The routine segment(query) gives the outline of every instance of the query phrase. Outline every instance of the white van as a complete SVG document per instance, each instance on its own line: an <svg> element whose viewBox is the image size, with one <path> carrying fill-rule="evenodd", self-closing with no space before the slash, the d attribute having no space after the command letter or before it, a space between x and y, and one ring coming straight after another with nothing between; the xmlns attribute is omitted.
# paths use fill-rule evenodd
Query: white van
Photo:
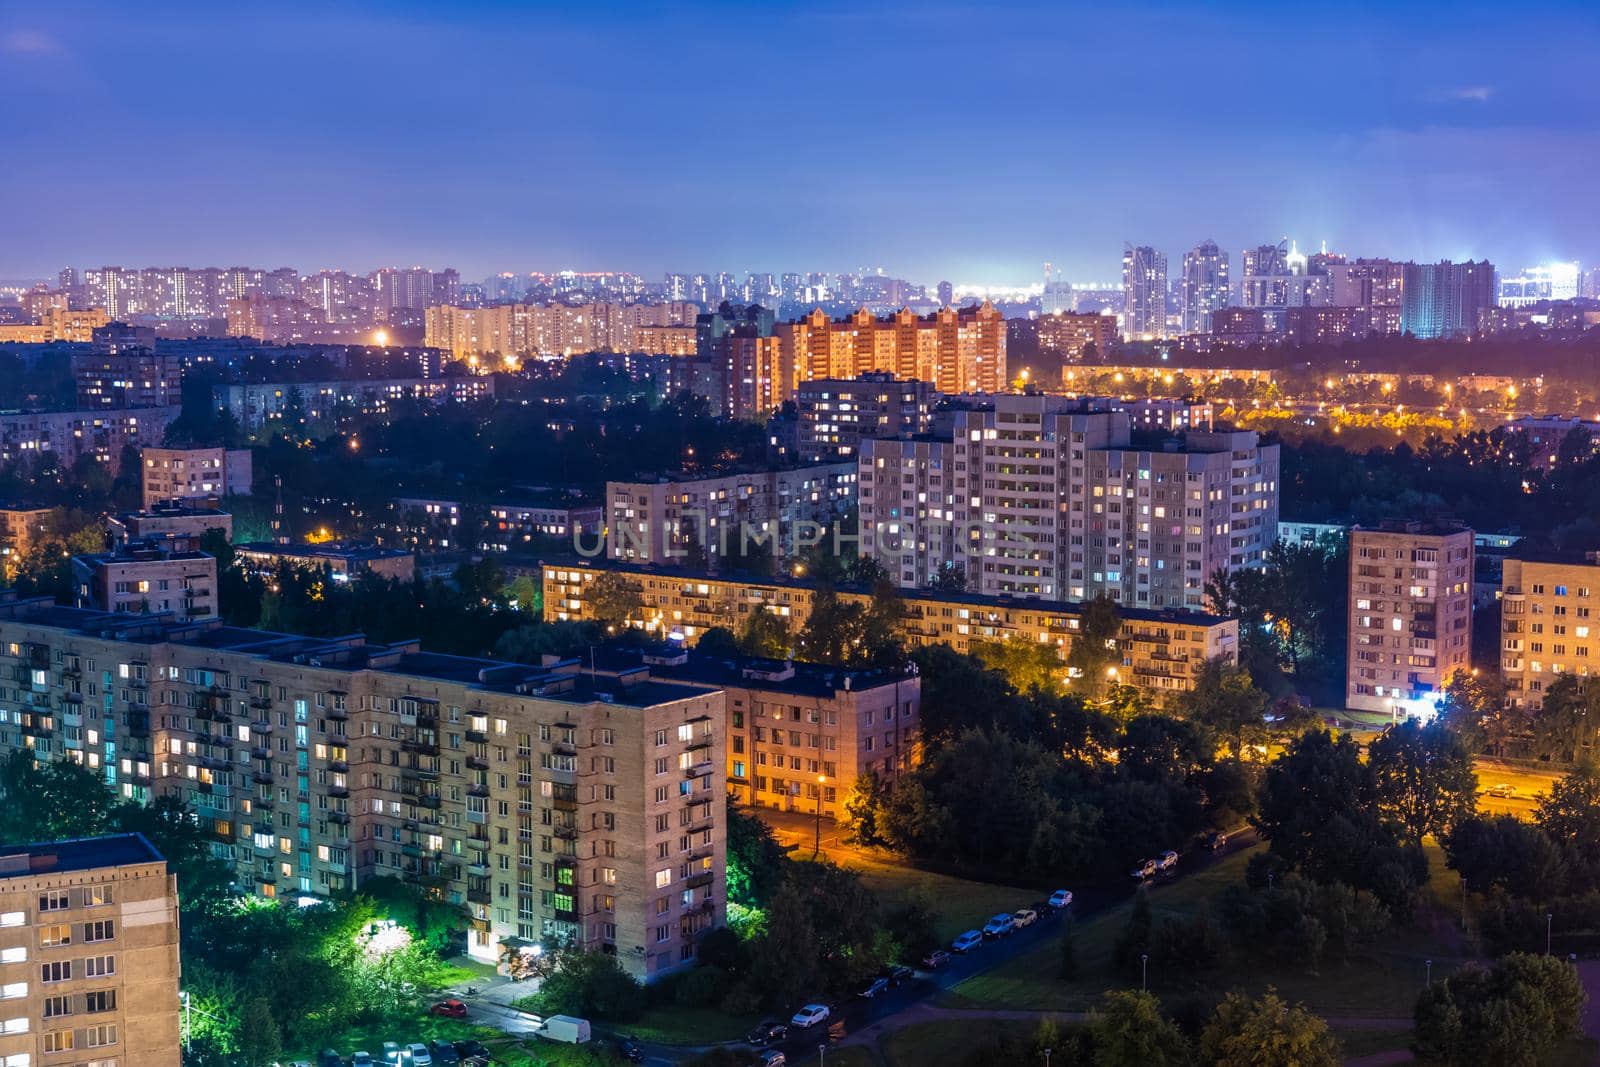
<svg viewBox="0 0 1600 1067"><path fill-rule="evenodd" d="M546 1018L538 1032L539 1036L551 1040L574 1044L582 1044L591 1041L591 1024L585 1019L562 1015L553 1015Z"/></svg>

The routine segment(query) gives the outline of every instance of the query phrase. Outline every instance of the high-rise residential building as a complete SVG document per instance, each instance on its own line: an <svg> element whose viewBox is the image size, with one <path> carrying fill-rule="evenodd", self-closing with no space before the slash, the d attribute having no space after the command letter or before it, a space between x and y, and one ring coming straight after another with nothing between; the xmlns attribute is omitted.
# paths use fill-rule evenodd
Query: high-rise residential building
<svg viewBox="0 0 1600 1067"><path fill-rule="evenodd" d="M435 305L424 310L424 343L474 367L493 368L522 359L561 356L600 351L626 352L641 351L644 341L666 347L660 354L680 353L688 341L682 330L692 326L699 309L693 304L505 304L482 307ZM639 332L644 327L672 328L672 332Z"/></svg>
<svg viewBox="0 0 1600 1067"><path fill-rule="evenodd" d="M1331 286L1331 305L1338 308L1355 308L1365 310L1369 330L1373 333L1388 335L1400 333L1406 265L1400 262L1380 259L1358 259L1353 262L1330 264L1328 270Z"/></svg>
<svg viewBox="0 0 1600 1067"><path fill-rule="evenodd" d="M798 452L802 462L814 463L855 458L864 439L922 433L928 429L931 411L937 395L930 383L919 381L902 381L885 372L870 372L853 379L823 379L801 382L794 393L798 426Z"/></svg>
<svg viewBox="0 0 1600 1067"><path fill-rule="evenodd" d="M1579 262L1574 261L1549 263L1524 269L1520 275L1513 277L1502 277L1497 280L1497 304L1502 307L1525 307L1535 303L1574 299L1579 296L1581 276Z"/></svg>
<svg viewBox="0 0 1600 1067"><path fill-rule="evenodd" d="M176 355L158 353L152 349L134 348L117 354L93 352L72 354L70 362L76 386L78 408L88 410L151 408L174 406L181 404L182 358Z"/></svg>
<svg viewBox="0 0 1600 1067"><path fill-rule="evenodd" d="M805 625L818 590L803 580L728 578L672 568L639 567L608 561L593 560L545 567L543 591L547 617L559 621L594 619L591 593L600 574L614 573L638 593L642 605L628 621L649 633L680 638L691 644L713 626L739 631L754 613L767 612L783 619L792 634ZM1082 604L995 597L966 592L911 591L904 594L904 612L899 621L900 634L910 646L946 645L965 653L978 641L1020 641L1031 647L1050 646L1065 661L1082 630ZM1183 610L1123 607L1116 641L1118 658L1112 669L1123 682L1155 695L1191 689L1207 658L1238 662L1238 620ZM871 591L844 587L836 593L845 604L866 604Z"/></svg>
<svg viewBox="0 0 1600 1067"><path fill-rule="evenodd" d="M856 498L857 464L848 461L786 469L711 476L669 475L652 482L607 482L606 509L610 558L625 562L716 567L725 557L747 555L787 556L800 549L807 525L826 526L845 512Z"/></svg>
<svg viewBox="0 0 1600 1067"><path fill-rule="evenodd" d="M1067 311L1041 315L1037 322L1038 345L1042 351L1058 353L1074 360L1105 359L1115 348L1118 340L1116 315L1090 312L1081 313Z"/></svg>
<svg viewBox="0 0 1600 1067"><path fill-rule="evenodd" d="M670 272L665 275L664 284L664 295L668 301L690 301L690 278L688 274Z"/></svg>
<svg viewBox="0 0 1600 1067"><path fill-rule="evenodd" d="M1512 703L1519 707L1540 706L1548 687L1566 674L1590 678L1600 667L1600 552L1570 553L1533 553L1516 550L1502 563L1500 668Z"/></svg>
<svg viewBox="0 0 1600 1067"><path fill-rule="evenodd" d="M1295 245L1286 239L1274 245L1262 245L1244 251L1241 284L1241 306L1248 308L1275 309L1323 306L1333 303L1333 281L1326 271L1338 257L1320 251L1314 258L1300 253Z"/></svg>
<svg viewBox="0 0 1600 1067"><path fill-rule="evenodd" d="M988 301L976 307L944 308L922 317L906 308L882 319L863 308L851 316L833 320L819 308L797 321L778 325L775 332L782 342L785 362L794 369L795 381L829 378L851 378L873 371L893 373L898 378L929 382L941 393L998 392L1008 387L1005 316Z"/></svg>
<svg viewBox="0 0 1600 1067"><path fill-rule="evenodd" d="M657 680L642 670L607 674L568 661L543 667L429 653L410 641L386 646L347 636L335 640L63 608L46 599L0 601L0 664L31 679L0 731L0 751L27 750L41 760L72 754L133 801L171 794L187 803L244 890L264 898L307 902L356 891L375 878L405 879L469 913L468 954L493 966L508 953L566 942L613 954L628 972L648 980L692 964L699 938L724 920L726 757L724 695L716 688ZM171 1025L176 1022L176 1001L153 967L150 985ZM76 699L87 678L111 677L89 708ZM115 929L133 945L141 927L124 919ZM93 731L68 724L79 708L97 724ZM131 1057L128 1066L164 1061Z"/></svg>
<svg viewBox="0 0 1600 1067"><path fill-rule="evenodd" d="M937 297L940 307L948 307L953 304L954 296L954 288L952 283L947 281L940 281L937 286Z"/></svg>
<svg viewBox="0 0 1600 1067"><path fill-rule="evenodd" d="M1277 535L1279 446L1260 444L1254 432L1190 431L1179 450L1147 451L1131 448L1131 417L1126 411L1106 411L1060 396L998 396L992 409L956 411L951 440L897 447L897 442L873 442L862 450L859 493L863 551L877 556L895 581L906 588L929 585L951 567L963 571L967 589L980 594L1078 601L1104 594L1129 606L1199 610L1205 605L1204 583L1214 572L1259 567ZM909 517L917 521L913 537L898 536Z"/></svg>
<svg viewBox="0 0 1600 1067"><path fill-rule="evenodd" d="M0 846L0 1051L0 1065L82 1064L109 1067L180 1067L178 886L161 855L140 833Z"/></svg>
<svg viewBox="0 0 1600 1067"><path fill-rule="evenodd" d="M1396 714L1430 716L1453 674L1470 669L1474 543L1471 529L1443 523L1397 522L1375 527L1353 527L1350 532L1349 565L1349 636L1346 704L1348 708Z"/></svg>
<svg viewBox="0 0 1600 1067"><path fill-rule="evenodd" d="M1421 339L1451 338L1471 336L1476 330L1481 310L1495 306L1495 270L1487 260L1456 263L1444 259L1437 264L1405 264L1401 330Z"/></svg>
<svg viewBox="0 0 1600 1067"><path fill-rule="evenodd" d="M1124 252L1122 281L1124 298L1123 336L1131 340L1163 338L1167 332L1167 300L1168 290L1166 256L1148 246L1127 245Z"/></svg>
<svg viewBox="0 0 1600 1067"><path fill-rule="evenodd" d="M253 474L251 449L145 447L142 451L142 502L146 509L164 501L216 501L228 495L248 495L252 490Z"/></svg>
<svg viewBox="0 0 1600 1067"><path fill-rule="evenodd" d="M1180 306L1183 328L1186 333L1209 333L1211 313L1228 305L1231 299L1228 256L1214 241L1206 240L1184 254L1180 290Z"/></svg>
<svg viewBox="0 0 1600 1067"><path fill-rule="evenodd" d="M39 325L12 324L0 326L0 342L39 344L54 342L86 343L91 341L94 330L107 325L111 318L102 309L72 310L58 306L48 306L42 312Z"/></svg>
<svg viewBox="0 0 1600 1067"><path fill-rule="evenodd" d="M1073 311L1075 306L1070 280L1058 275L1052 263L1046 262L1044 266L1044 275L1040 301L1040 315L1050 315Z"/></svg>
<svg viewBox="0 0 1600 1067"><path fill-rule="evenodd" d="M181 414L181 407L175 404L169 407L116 410L99 409L83 411L0 413L0 463L9 463L23 456L35 457L44 452L53 452L67 469L82 457L90 457L113 474L119 472L124 449L161 441L167 425Z"/></svg>

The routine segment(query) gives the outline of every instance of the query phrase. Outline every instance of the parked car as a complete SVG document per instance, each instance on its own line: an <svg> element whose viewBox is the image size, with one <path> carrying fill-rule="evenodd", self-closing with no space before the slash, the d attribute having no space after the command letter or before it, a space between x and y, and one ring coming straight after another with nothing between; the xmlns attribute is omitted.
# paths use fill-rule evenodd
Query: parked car
<svg viewBox="0 0 1600 1067"><path fill-rule="evenodd" d="M484 1067L491 1062L492 1057L490 1051L482 1042L475 1040L462 1040L454 1043L454 1049L460 1056L463 1064L469 1067Z"/></svg>
<svg viewBox="0 0 1600 1067"><path fill-rule="evenodd" d="M1032 925L1038 920L1038 913L1032 908L1022 908L1013 913L1012 918L1014 928L1019 929Z"/></svg>
<svg viewBox="0 0 1600 1067"><path fill-rule="evenodd" d="M912 968L896 964L886 968L883 975L892 987L896 987L915 976Z"/></svg>
<svg viewBox="0 0 1600 1067"><path fill-rule="evenodd" d="M1205 842L1206 847L1212 851L1220 851L1224 849L1228 842L1228 836L1225 832L1216 831L1208 835Z"/></svg>
<svg viewBox="0 0 1600 1067"><path fill-rule="evenodd" d="M404 1053L399 1043L391 1041L385 1041L382 1046L382 1055L381 1062L387 1067L401 1067L405 1062Z"/></svg>
<svg viewBox="0 0 1600 1067"><path fill-rule="evenodd" d="M983 941L983 936L978 930L970 930L961 934L952 942L951 951L958 954L964 954L981 945Z"/></svg>
<svg viewBox="0 0 1600 1067"><path fill-rule="evenodd" d="M872 978L865 983L857 992L857 996L864 999L872 999L889 989L889 984L887 979L881 976Z"/></svg>
<svg viewBox="0 0 1600 1067"><path fill-rule="evenodd" d="M439 1039L435 1039L429 1043L433 1064L437 1067L456 1067L461 1063L462 1058L451 1042Z"/></svg>
<svg viewBox="0 0 1600 1067"><path fill-rule="evenodd" d="M1008 913L1002 913L992 917L984 926L982 931L983 937L1000 937L1009 935L1015 928L1012 915Z"/></svg>
<svg viewBox="0 0 1600 1067"><path fill-rule="evenodd" d="M618 1051L625 1059L631 1062L642 1062L644 1058L644 1051L637 1039L631 1036L625 1036L619 1039Z"/></svg>
<svg viewBox="0 0 1600 1067"><path fill-rule="evenodd" d="M431 1015L450 1018L466 1018L468 1013L467 1007L462 1000L451 998L434 1003L429 1009Z"/></svg>
<svg viewBox="0 0 1600 1067"><path fill-rule="evenodd" d="M1132 878L1138 881L1142 881L1155 876L1157 872L1157 865L1155 860L1147 859L1139 862L1130 873Z"/></svg>
<svg viewBox="0 0 1600 1067"><path fill-rule="evenodd" d="M746 1035L747 1042L757 1046L784 1039L788 1033L788 1025L776 1020L763 1020Z"/></svg>
<svg viewBox="0 0 1600 1067"><path fill-rule="evenodd" d="M1053 892L1048 900L1048 906L1053 909L1064 909L1070 906L1073 900L1073 895L1071 891L1066 889L1058 889Z"/></svg>
<svg viewBox="0 0 1600 1067"><path fill-rule="evenodd" d="M1511 798L1515 796L1516 791L1514 787L1507 783L1499 783L1486 790L1486 795L1499 798Z"/></svg>
<svg viewBox="0 0 1600 1067"><path fill-rule="evenodd" d="M930 970L937 970L947 965L952 958L950 952L942 949L935 949L920 960L922 966Z"/></svg>
<svg viewBox="0 0 1600 1067"><path fill-rule="evenodd" d="M414 1067L433 1067L433 1059L427 1046L421 1043L411 1043L405 1047L404 1051L410 1064Z"/></svg>
<svg viewBox="0 0 1600 1067"><path fill-rule="evenodd" d="M1179 857L1177 852L1169 850L1162 853L1157 862L1158 870L1163 873L1169 873L1177 868L1179 861Z"/></svg>
<svg viewBox="0 0 1600 1067"><path fill-rule="evenodd" d="M807 1029L825 1021L830 1017L830 1010L826 1005L816 1004L808 1004L795 1013L791 1019L791 1025L800 1029Z"/></svg>
<svg viewBox="0 0 1600 1067"><path fill-rule="evenodd" d="M787 1062L786 1056L782 1050L769 1050L761 1054L759 1061L761 1067L786 1067Z"/></svg>
<svg viewBox="0 0 1600 1067"><path fill-rule="evenodd" d="M317 1054L317 1067L344 1067L344 1059L340 1053L333 1049L324 1049Z"/></svg>
<svg viewBox="0 0 1600 1067"><path fill-rule="evenodd" d="M364 1051L358 1051L353 1053L350 1059L350 1067L372 1067L375 1062L371 1053Z"/></svg>

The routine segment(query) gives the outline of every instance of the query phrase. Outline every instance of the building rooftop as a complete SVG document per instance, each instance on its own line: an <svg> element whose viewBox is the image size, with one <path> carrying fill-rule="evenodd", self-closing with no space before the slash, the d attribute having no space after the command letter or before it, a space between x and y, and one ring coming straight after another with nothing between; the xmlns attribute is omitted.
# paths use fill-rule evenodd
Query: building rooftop
<svg viewBox="0 0 1600 1067"><path fill-rule="evenodd" d="M250 554L329 559L340 559L353 562L395 558L413 555L409 550L385 548L370 544L333 542L322 544L311 544L301 543L285 545L268 542L248 542L236 545L236 551Z"/></svg>
<svg viewBox="0 0 1600 1067"><path fill-rule="evenodd" d="M608 644L597 647L593 658L597 671L614 671L648 664L651 674L664 680L692 682L716 688L746 687L798 696L829 698L840 690L865 691L902 681L914 675L887 671L851 670L833 666L749 656L716 656L686 647L683 642L663 641L636 645Z"/></svg>
<svg viewBox="0 0 1600 1067"><path fill-rule="evenodd" d="M137 864L164 862L164 858L141 833L128 833L115 835L48 842L0 846L0 878L25 877Z"/></svg>
<svg viewBox="0 0 1600 1067"><path fill-rule="evenodd" d="M385 644L369 641L363 634L317 637L228 626L215 619L180 622L169 612L134 615L56 605L50 598L17 599L13 594L0 593L0 619L59 629L146 646L161 644L257 657L263 661L351 671L368 671L462 685L471 688L579 704L602 702L640 708L686 699L716 691L714 686L692 685L692 680L662 681L643 668L607 676L588 673L576 659L538 665L426 652L415 639Z"/></svg>

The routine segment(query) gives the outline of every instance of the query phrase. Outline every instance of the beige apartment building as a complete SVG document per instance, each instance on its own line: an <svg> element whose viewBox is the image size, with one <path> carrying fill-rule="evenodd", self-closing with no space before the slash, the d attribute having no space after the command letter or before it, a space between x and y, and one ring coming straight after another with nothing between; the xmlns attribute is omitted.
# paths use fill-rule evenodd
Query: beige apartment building
<svg viewBox="0 0 1600 1067"><path fill-rule="evenodd" d="M73 556L71 563L76 606L118 614L168 614L181 621L214 618L219 611L217 562L215 556L187 547L187 540L176 538L157 538L122 543L114 552Z"/></svg>
<svg viewBox="0 0 1600 1067"><path fill-rule="evenodd" d="M681 638L691 644L714 625L739 633L752 612L767 611L785 620L792 634L798 631L809 615L815 589L801 581L776 579L755 581L659 567L642 567L599 560L546 566L543 584L546 619L579 620L593 617L588 601L589 588L598 575L610 570L623 576L638 591L644 607L630 623L659 636ZM973 640L1016 640L1054 646L1064 661L1081 629L1082 604L923 591L904 591L907 613L901 630L908 643L918 646L946 644L961 652L969 651ZM1158 611L1122 608L1116 679L1155 695L1190 689L1205 660L1220 657L1229 662L1238 662L1238 620L1179 610ZM844 588L839 595L845 601L867 601L868 593Z"/></svg>
<svg viewBox="0 0 1600 1067"><path fill-rule="evenodd" d="M47 524L53 508L13 505L0 508L0 564L9 577L19 562L46 533Z"/></svg>
<svg viewBox="0 0 1600 1067"><path fill-rule="evenodd" d="M1511 557L1504 560L1502 576L1501 670L1511 702L1518 707L1539 706L1548 687L1564 673L1590 677L1600 664L1600 625L1595 614L1600 608L1600 551L1580 554Z"/></svg>
<svg viewBox="0 0 1600 1067"><path fill-rule="evenodd" d="M794 394L797 422L798 453L802 461L812 463L848 459L858 455L864 439L922 433L929 428L932 408L939 396L929 383L921 381L902 381L887 373L869 372L854 379L821 379L800 383Z"/></svg>
<svg viewBox="0 0 1600 1067"><path fill-rule="evenodd" d="M141 834L124 835L0 847L0 1063L10 1067L45 1067L56 1064L89 1067L180 1067L178 888L163 859Z"/></svg>
<svg viewBox="0 0 1600 1067"><path fill-rule="evenodd" d="M609 557L624 562L670 564L693 560L715 568L724 556L748 554L788 555L806 523L824 526L844 513L854 499L858 467L853 461L777 470L763 470L709 477L673 475L651 482L608 482L605 490Z"/></svg>
<svg viewBox="0 0 1600 1067"><path fill-rule="evenodd" d="M0 324L0 343L17 343L40 344L59 342L88 343L92 341L94 329L107 326L111 319L104 309L71 310L59 306L45 308L38 324Z"/></svg>
<svg viewBox="0 0 1600 1067"><path fill-rule="evenodd" d="M960 568L969 590L985 595L1080 601L1104 594L1132 608L1203 610L1205 581L1215 572L1260 567L1278 534L1279 446L1261 444L1255 432L1187 431L1179 448L1151 451L1131 448L1132 415L1057 396L1030 394L998 396L992 408L956 412L950 439L870 440L863 443L859 489L862 550L875 556L902 587L928 586L947 568Z"/></svg>
<svg viewBox="0 0 1600 1067"><path fill-rule="evenodd" d="M70 758L100 771L130 800L174 793L190 805L239 884L268 899L321 899L383 876L428 882L470 915L469 953L485 963L557 938L616 955L630 972L647 980L688 964L701 933L724 922L726 746L723 694L712 688L656 680L647 669L592 673L569 661L541 667L427 653L412 641L383 646L356 636L326 639L58 607L48 600L0 599L0 671L8 681L0 719L0 752L24 748L39 759Z"/></svg>
<svg viewBox="0 0 1600 1067"><path fill-rule="evenodd" d="M143 467L143 508L148 509L169 501L216 500L231 494L248 494L252 491L253 473L252 451L247 449L201 448L168 448L146 447L141 452Z"/></svg>
<svg viewBox="0 0 1600 1067"><path fill-rule="evenodd" d="M424 345L450 353L451 358L493 370L505 360L569 355L594 351L641 352L652 354L677 355L693 351L695 318L700 309L694 304L680 302L659 304L507 304L476 308L442 305L426 308Z"/></svg>
<svg viewBox="0 0 1600 1067"><path fill-rule="evenodd" d="M1104 358L1115 348L1120 340L1116 316L1095 313L1056 312L1043 315L1037 320L1038 341L1041 351L1060 353L1076 361L1089 357Z"/></svg>
<svg viewBox="0 0 1600 1067"><path fill-rule="evenodd" d="M1350 535L1349 634L1346 705L1351 709L1429 716L1453 674L1470 669L1474 550L1473 531L1464 527L1439 523L1397 522L1375 528L1351 527Z"/></svg>
<svg viewBox="0 0 1600 1067"><path fill-rule="evenodd" d="M774 331L784 351L780 362L795 375L790 387L804 380L854 378L869 372L887 372L899 378L927 382L942 393L999 392L1007 388L1007 336L1004 315L986 300L980 307L943 308L925 317L906 309L882 319L865 309L835 321L819 308L797 321L777 325Z"/></svg>

